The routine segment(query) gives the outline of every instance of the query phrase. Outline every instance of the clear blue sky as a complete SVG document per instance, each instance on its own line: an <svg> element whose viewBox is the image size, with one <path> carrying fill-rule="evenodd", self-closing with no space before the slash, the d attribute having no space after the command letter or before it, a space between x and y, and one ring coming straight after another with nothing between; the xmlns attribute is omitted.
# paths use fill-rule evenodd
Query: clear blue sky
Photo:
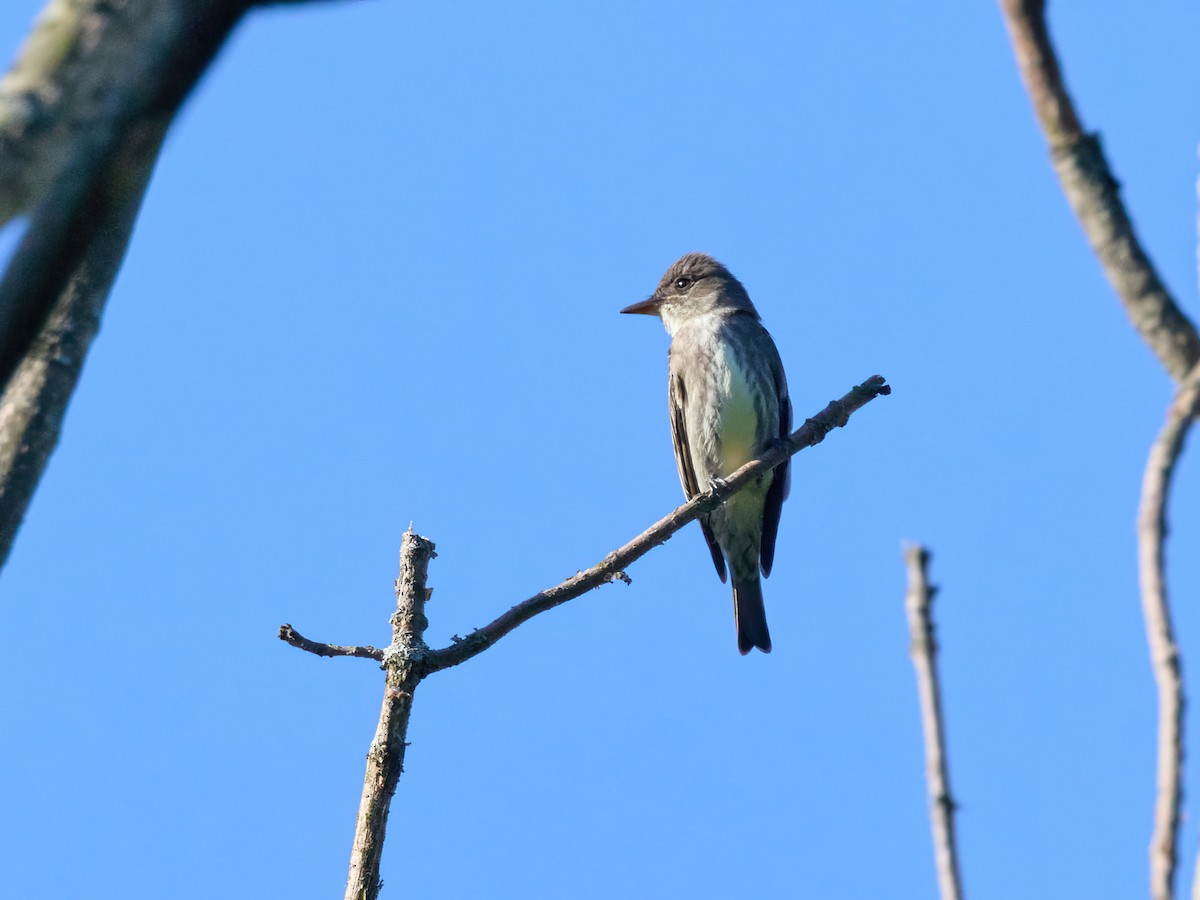
<svg viewBox="0 0 1200 900"><path fill-rule="evenodd" d="M620 4L371 3L274 10L246 21L190 102L169 141L56 454L1 579L0 893L14 897L326 898L341 895L367 746L379 711L382 675L369 661L315 659L276 640L280 622L327 642L385 643L399 537L409 524L438 543L429 639L438 645L597 560L680 502L666 415L665 334L655 321L618 316L685 250L711 251L743 279L779 345L800 417L877 371L896 389L797 461L766 599L775 653L738 656L729 597L694 526L630 568L633 586L612 585L535 620L473 662L420 686L384 861L385 896L931 898L935 893L917 705L903 607L902 539L931 545L964 878L971 899L1144 896L1154 774L1155 701L1136 591L1133 526L1142 468L1170 395L1169 381L1126 322L1062 197L1020 84L996 4ZM1195 178L1200 100L1195 3L1054 3L1051 21L1081 113L1103 137L1154 261L1195 318ZM1200 466L1193 448L1180 472L1169 552L1187 675L1200 670ZM7 0L0 9L0 52L13 53L42 0ZM1192 814L1180 842L1189 883L1198 830Z"/></svg>

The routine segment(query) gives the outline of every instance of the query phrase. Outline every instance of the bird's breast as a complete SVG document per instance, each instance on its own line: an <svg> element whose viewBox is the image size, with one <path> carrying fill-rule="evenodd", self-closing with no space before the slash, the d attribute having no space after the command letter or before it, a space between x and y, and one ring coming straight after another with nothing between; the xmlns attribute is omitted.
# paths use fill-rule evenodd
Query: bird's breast
<svg viewBox="0 0 1200 900"><path fill-rule="evenodd" d="M719 397L717 430L723 474L728 474L756 457L760 432L759 413L749 378L732 349L727 344L718 358L717 391Z"/></svg>

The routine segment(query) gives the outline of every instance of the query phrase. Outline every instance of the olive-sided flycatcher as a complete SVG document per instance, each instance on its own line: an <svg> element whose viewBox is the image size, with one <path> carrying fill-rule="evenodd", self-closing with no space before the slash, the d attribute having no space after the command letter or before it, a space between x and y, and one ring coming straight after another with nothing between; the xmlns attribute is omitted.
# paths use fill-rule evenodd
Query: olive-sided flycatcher
<svg viewBox="0 0 1200 900"><path fill-rule="evenodd" d="M708 255L692 252L672 264L649 299L624 308L622 312L659 316L670 336L668 401L676 462L686 498L691 499L791 434L791 408L780 356L742 284L723 265ZM727 563L732 578L738 646L743 656L754 646L767 653L771 649L759 574L770 574L782 504L789 490L789 463L785 462L739 492L699 522L721 581L725 581Z"/></svg>

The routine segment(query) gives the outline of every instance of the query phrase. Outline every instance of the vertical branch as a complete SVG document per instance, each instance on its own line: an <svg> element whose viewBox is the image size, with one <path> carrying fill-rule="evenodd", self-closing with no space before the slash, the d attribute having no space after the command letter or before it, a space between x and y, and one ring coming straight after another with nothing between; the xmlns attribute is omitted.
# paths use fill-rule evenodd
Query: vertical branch
<svg viewBox="0 0 1200 900"><path fill-rule="evenodd" d="M425 673L423 663L427 649L423 636L427 623L424 609L429 593L426 584L429 560L435 556L434 543L413 533L411 527L402 539L399 576L395 583L397 607L391 618L393 642L384 652L383 667L386 673L386 685L379 723L367 756L367 764L352 850L345 900L376 900L381 886L379 871L390 804L403 768L407 730L415 688Z"/></svg>
<svg viewBox="0 0 1200 900"><path fill-rule="evenodd" d="M962 894L953 819L956 806L950 791L939 683L936 661L936 646L931 608L935 590L927 581L927 570L930 554L924 547L917 545L906 548L904 553L908 572L908 585L905 602L911 640L910 651L916 672L923 730L932 832L941 900L961 900Z"/></svg>
<svg viewBox="0 0 1200 900"><path fill-rule="evenodd" d="M1173 632L1165 575L1166 510L1172 476L1189 427L1200 412L1200 365L1195 366L1184 379L1167 413L1166 421L1150 451L1144 475L1137 527L1139 574L1144 619L1159 702L1158 747L1154 825L1149 851L1151 896L1156 900L1170 900L1173 896L1180 814L1183 748L1182 727L1184 704L1179 655Z"/></svg>

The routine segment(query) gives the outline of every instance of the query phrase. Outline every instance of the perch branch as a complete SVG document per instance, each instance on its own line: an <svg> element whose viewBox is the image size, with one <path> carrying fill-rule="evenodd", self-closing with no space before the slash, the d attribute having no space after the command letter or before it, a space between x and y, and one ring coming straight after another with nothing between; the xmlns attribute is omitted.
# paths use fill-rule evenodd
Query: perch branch
<svg viewBox="0 0 1200 900"><path fill-rule="evenodd" d="M283 624L279 630L279 638L294 647L324 657L337 657L341 656L373 659L382 662L385 657L385 651L371 646L354 646L336 645L313 641L304 637L289 624Z"/></svg>
<svg viewBox="0 0 1200 900"><path fill-rule="evenodd" d="M1049 35L1045 18L1045 0L1000 0L1019 70L1051 152L1053 165L1068 200L1100 262L1106 276L1124 306L1131 321L1175 381L1179 381L1200 359L1200 335L1163 283L1136 234L1119 193L1119 185L1103 153L1098 135L1085 132L1068 92Z"/></svg>
<svg viewBox="0 0 1200 900"><path fill-rule="evenodd" d="M395 584L397 607L391 618L392 642L383 654L383 667L386 673L386 685L379 723L367 756L367 764L352 850L345 900L376 900L381 886L379 873L390 803L403 768L407 730L415 688L423 676L421 659L426 649L423 636L427 623L424 608L428 595L426 584L429 561L436 555L434 543L413 533L411 529L403 535L400 557L400 573Z"/></svg>
<svg viewBox="0 0 1200 900"><path fill-rule="evenodd" d="M1181 800L1184 700L1178 651L1174 636L1165 576L1165 539L1167 532L1167 503L1174 469L1183 448L1188 428L1200 413L1200 365L1196 366L1184 379L1167 413L1166 421L1150 451L1144 475L1137 527L1139 577L1146 631L1159 700L1158 749L1154 827L1149 850L1151 895L1156 900L1168 900L1173 897Z"/></svg>
<svg viewBox="0 0 1200 900"><path fill-rule="evenodd" d="M920 545L905 548L908 582L905 603L911 640L910 651L916 673L926 759L926 770L935 861L942 900L960 900L962 893L954 825L955 804L950 788L939 680L936 657L937 649L932 611L935 588L928 583L927 574L930 553Z"/></svg>
<svg viewBox="0 0 1200 900"><path fill-rule="evenodd" d="M516 605L490 623L448 647L430 652L426 659L426 669L431 672L455 666L477 655L530 618L614 580L624 580L624 568L668 539L685 525L716 508L734 492L801 450L820 442L831 429L845 425L852 413L880 395L888 395L891 389L880 376L873 376L808 420L784 442L759 458L744 465L723 482L681 506L630 542L609 554L598 564Z"/></svg>
<svg viewBox="0 0 1200 900"><path fill-rule="evenodd" d="M376 900L380 888L379 869L390 803L403 768L406 736L414 691L426 674L459 664L483 651L527 619L611 580L629 580L622 569L698 516L712 510L734 492L804 448L819 443L832 428L845 426L851 414L877 397L892 392L882 377L874 376L830 404L779 445L680 508L633 541L609 555L599 565L516 606L489 625L447 648L431 652L423 640L427 624L424 608L429 595L426 584L429 559L435 556L433 543L412 533L411 527L402 540L399 577L396 582L397 608L391 619L393 640L384 652L370 647L346 647L309 641L288 625L281 626L278 637L293 646L323 656L346 655L380 659L387 676L381 715L369 753L351 858L345 900Z"/></svg>

